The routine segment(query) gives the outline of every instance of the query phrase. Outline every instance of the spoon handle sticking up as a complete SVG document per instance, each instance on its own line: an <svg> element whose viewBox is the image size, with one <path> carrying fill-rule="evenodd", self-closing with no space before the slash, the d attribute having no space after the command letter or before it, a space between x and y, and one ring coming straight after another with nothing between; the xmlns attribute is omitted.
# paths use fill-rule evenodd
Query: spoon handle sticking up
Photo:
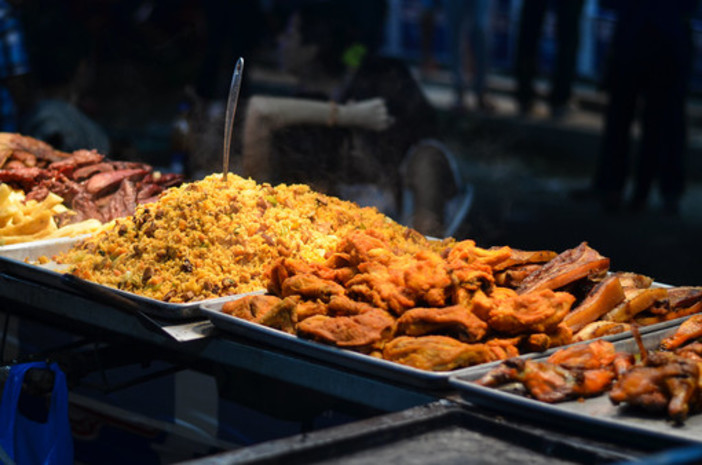
<svg viewBox="0 0 702 465"><path fill-rule="evenodd" d="M236 112L241 84L244 60L241 56L236 63L232 78L228 97L225 121L225 125L223 155L223 180L226 181L229 167L230 146L231 142L234 119Z"/></svg>

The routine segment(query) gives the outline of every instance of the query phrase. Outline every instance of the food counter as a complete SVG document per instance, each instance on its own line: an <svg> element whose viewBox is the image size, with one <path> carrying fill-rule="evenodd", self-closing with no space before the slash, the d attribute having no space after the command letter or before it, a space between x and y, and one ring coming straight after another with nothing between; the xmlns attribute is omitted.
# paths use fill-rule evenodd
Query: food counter
<svg viewBox="0 0 702 465"><path fill-rule="evenodd" d="M528 421L518 414L513 416L467 402L450 389L433 392L323 363L317 359L295 355L255 341L234 337L210 328L204 337L184 342L156 332L123 310L62 289L51 288L0 272L0 292L3 310L20 318L35 319L99 341L127 341L154 358L162 358L207 371L216 371L217 366L235 369L240 382L259 382L262 378L269 382L293 385L312 394L305 401L316 398L320 404L355 404L358 411L369 411L358 422L291 437L201 458L195 463L261 463L266 460L281 460L287 463L326 463L335 459L330 454L359 456L368 460L373 458L404 457L407 463L424 463L436 446L444 448L439 456L451 462L460 454L479 454L487 460L491 453L483 444L485 440L511 456L539 463L599 463L631 459L662 450L686 445L687 441L669 438L641 443L636 435L615 437L574 425L554 424L537 413ZM311 410L318 410L320 405L308 405ZM410 441L407 437L416 438L422 442ZM454 449L445 449L453 443Z"/></svg>
<svg viewBox="0 0 702 465"><path fill-rule="evenodd" d="M306 436L295 438L295 430L219 446L218 450L239 449L275 438L284 442L220 457L224 460L292 459L269 456L286 445L314 456L313 445L332 450L374 455L378 451L373 432L387 445L381 456L408 449L402 438L418 434L412 458L453 438L473 446L483 434L500 450L512 450L515 457L585 463L622 460L700 442L698 345L691 344L702 334L702 287L664 285L647 276L610 269L610 260L585 242L564 252L516 250L508 246L481 248L473 240L432 240L391 220L379 212L312 191L307 185L260 185L232 174L226 179L216 173L200 181L162 190L156 199L133 206L133 215L115 218L82 238L38 240L60 215L53 206L14 196L6 228L13 233L33 231L29 244L0 250L0 293L3 311L25 321L33 320L102 346L113 364L169 362L171 372L187 369L216 378L217 392L185 390L194 398L232 399L243 404L238 412L260 411L259 428L265 431L267 418L295 419ZM67 362L69 380L79 383L90 368ZM325 412L343 413L326 425L312 421ZM48 169L84 162L76 155ZM42 357L62 358L70 344ZM144 404L157 400L158 391L141 396ZM29 334L20 344L43 338L43 333ZM642 421L640 409L655 411L651 418ZM456 454L485 454L466 448ZM128 185L129 170L119 182ZM327 425L347 423L327 431Z"/></svg>

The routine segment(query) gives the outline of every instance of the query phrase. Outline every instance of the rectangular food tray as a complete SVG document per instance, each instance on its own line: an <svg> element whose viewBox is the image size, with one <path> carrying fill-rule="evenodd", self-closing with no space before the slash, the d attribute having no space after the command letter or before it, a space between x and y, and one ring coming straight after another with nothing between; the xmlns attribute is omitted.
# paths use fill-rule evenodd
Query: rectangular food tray
<svg viewBox="0 0 702 465"><path fill-rule="evenodd" d="M418 369L381 359L350 350L343 349L309 340L303 339L285 332L241 319L222 312L222 307L226 301L233 300L241 297L233 297L214 302L201 302L200 309L211 321L218 328L225 332L274 347L279 349L359 372L387 380L421 388L440 389L448 387L448 379L453 372L432 372Z"/></svg>
<svg viewBox="0 0 702 465"><path fill-rule="evenodd" d="M478 385L473 382L488 372L491 367L483 366L478 369L452 377L449 382L459 392L461 397L468 402L511 414L519 413L526 416L540 418L553 422L570 425L580 425L587 430L600 429L630 438L634 435L642 440L665 438L682 442L697 443L702 442L702 414L691 414L682 426L673 425L664 414L648 414L623 406L616 406L609 399L607 393L596 397L551 404L538 401L513 392ZM678 325L642 333L643 344L648 350L656 348L664 338L674 333ZM638 347L634 338L630 337L613 342L617 351L638 354ZM538 360L547 358L546 354L534 358Z"/></svg>
<svg viewBox="0 0 702 465"><path fill-rule="evenodd" d="M68 250L82 238L63 238L37 242L0 247L0 272L50 287L86 295L91 298L101 300L105 303L118 306L131 306L130 302L137 305L139 310L148 315L165 320L176 321L203 319L200 309L200 304L204 302L216 302L229 299L233 296L228 296L187 303L170 303L132 293L78 278L66 279L67 266L61 265L52 261L43 265L32 263L44 256L50 258L57 254ZM126 298L129 302L123 302Z"/></svg>

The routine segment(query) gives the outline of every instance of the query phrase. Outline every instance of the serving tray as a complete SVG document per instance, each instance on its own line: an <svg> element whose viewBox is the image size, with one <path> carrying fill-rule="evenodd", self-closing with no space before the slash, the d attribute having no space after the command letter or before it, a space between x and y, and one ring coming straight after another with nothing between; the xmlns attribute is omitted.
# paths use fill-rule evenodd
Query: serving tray
<svg viewBox="0 0 702 465"><path fill-rule="evenodd" d="M230 300L235 300L242 296L233 296L228 299L212 302L200 302L201 312L209 318L214 326L225 332L296 354L391 381L426 389L442 389L448 387L448 379L454 372L432 372L411 367L381 359L350 350L343 349L298 337L285 332L241 319L222 312L223 304Z"/></svg>
<svg viewBox="0 0 702 465"><path fill-rule="evenodd" d="M0 271L12 276L21 278L47 286L86 295L92 299L121 308L133 307L129 310L138 310L148 315L168 321L184 321L204 318L200 311L200 303L205 302L214 302L227 300L232 296L227 296L186 303L170 303L136 294L75 277L67 273L69 266L58 264L52 261L45 264L36 264L37 259L42 256L49 257L68 250L84 237L64 238L0 247Z"/></svg>
<svg viewBox="0 0 702 465"><path fill-rule="evenodd" d="M682 442L697 443L702 442L702 414L691 415L682 426L676 426L666 419L665 414L654 415L644 413L638 410L612 404L607 394L596 397L551 404L538 401L513 392L478 385L473 382L488 372L490 367L484 366L479 369L452 377L449 382L460 394L462 398L468 402L511 414L518 413L525 416L541 418L546 421L572 425L579 425L585 429L601 429L629 437L635 435L643 440L647 438L651 440L665 438ZM676 325L642 334L643 345L648 349L655 349L664 338L674 333L678 326ZM613 342L618 352L638 353L638 347L633 336ZM545 354L534 359L546 359Z"/></svg>

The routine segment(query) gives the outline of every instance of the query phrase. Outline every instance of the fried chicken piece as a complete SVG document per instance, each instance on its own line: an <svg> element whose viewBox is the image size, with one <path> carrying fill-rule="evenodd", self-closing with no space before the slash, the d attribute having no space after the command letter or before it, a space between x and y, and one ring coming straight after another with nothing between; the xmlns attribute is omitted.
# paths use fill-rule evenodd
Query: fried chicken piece
<svg viewBox="0 0 702 465"><path fill-rule="evenodd" d="M700 402L699 382L700 370L697 362L681 357L669 352L655 352L648 355L645 365L636 366L622 375L612 388L609 394L610 400L616 405L623 403L642 408L647 411L656 412L666 412L671 419L679 423L683 422L692 411L699 410Z"/></svg>
<svg viewBox="0 0 702 465"><path fill-rule="evenodd" d="M447 371L497 360L487 344L467 344L446 336L435 335L418 337L401 336L391 340L383 347L383 359L420 369L432 371Z"/></svg>
<svg viewBox="0 0 702 465"><path fill-rule="evenodd" d="M289 278L299 275L312 275L324 280L335 282L337 277L343 274L343 272L332 269L317 263L309 263L299 260L284 258L280 258L265 272L268 282L267 289L269 293L282 297L283 295L283 283Z"/></svg>
<svg viewBox="0 0 702 465"><path fill-rule="evenodd" d="M296 309L297 316L298 322L315 315L328 315L328 305L318 300L310 300L308 301L303 301L299 303Z"/></svg>
<svg viewBox="0 0 702 465"><path fill-rule="evenodd" d="M513 258L513 251L509 246L493 247L489 249L484 249L476 246L475 240L464 240L455 244L448 252L447 262L462 261L467 264L478 263L486 265L492 268Z"/></svg>
<svg viewBox="0 0 702 465"><path fill-rule="evenodd" d="M612 381L633 365L633 358L630 354L617 353L613 344L606 341L599 340L589 344L574 345L557 351L544 361L517 359L509 359L480 378L477 383L484 386L496 387L513 382L521 383L529 394L539 400L551 403L579 397L599 395L611 385Z"/></svg>
<svg viewBox="0 0 702 465"><path fill-rule="evenodd" d="M327 303L333 296L339 296L344 294L345 290L343 286L333 281L320 278L312 274L297 274L286 279L282 282L281 291L281 297L286 297L294 295L299 295L306 299L317 299Z"/></svg>
<svg viewBox="0 0 702 465"><path fill-rule="evenodd" d="M544 265L541 269L525 278L517 290L521 295L544 289L556 290L583 278L601 276L605 274L609 268L610 260L588 246L587 242L582 242L578 247L566 250Z"/></svg>
<svg viewBox="0 0 702 465"><path fill-rule="evenodd" d="M519 345L520 352L524 353L535 352L542 352L555 347L570 344L573 336L572 332L565 324L561 323L556 327L555 331L548 333L540 333L530 334L523 337Z"/></svg>
<svg viewBox="0 0 702 465"><path fill-rule="evenodd" d="M371 305L364 302L359 302L342 295L338 295L332 297L327 305L327 313L331 316L349 316L361 314L376 308Z"/></svg>
<svg viewBox="0 0 702 465"><path fill-rule="evenodd" d="M346 254L351 265L356 266L361 263L374 261L382 263L387 263L387 261L392 259L393 255L385 241L378 237L375 231L361 231L348 234L337 246L337 252Z"/></svg>
<svg viewBox="0 0 702 465"><path fill-rule="evenodd" d="M616 357L617 353L614 345L610 342L602 340L598 340L591 343L574 345L557 351L547 358L548 362L562 366L569 369L578 369L583 370L601 368L611 365Z"/></svg>
<svg viewBox="0 0 702 465"><path fill-rule="evenodd" d="M476 381L476 384L489 387L496 387L515 382L520 383L532 397L543 402L554 403L574 398L598 395L605 391L610 385L615 375L610 369L596 369L580 371L568 369L559 365L544 361L537 361L526 359L513 358L505 361Z"/></svg>
<svg viewBox="0 0 702 465"><path fill-rule="evenodd" d="M514 335L526 333L549 333L555 331L569 310L575 299L571 294L562 292L554 292L548 289L527 294L517 295L499 302L489 311L488 322L490 328L505 334Z"/></svg>
<svg viewBox="0 0 702 465"><path fill-rule="evenodd" d="M368 262L362 264L362 272L356 275L346 283L347 295L354 299L365 301L376 307L391 311L396 315L400 315L406 310L416 306L416 301L406 294L401 277L401 273L396 269L392 269L380 263Z"/></svg>
<svg viewBox="0 0 702 465"><path fill-rule="evenodd" d="M488 325L472 313L468 307L459 304L448 307L438 308L416 308L406 311L397 321L397 335L420 336L431 334L438 334L452 336L464 342L476 342L482 339L487 333Z"/></svg>
<svg viewBox="0 0 702 465"><path fill-rule="evenodd" d="M523 338L521 337L507 338L493 338L486 341L485 344L492 354L495 360L506 360L520 355L520 352L517 346Z"/></svg>
<svg viewBox="0 0 702 465"><path fill-rule="evenodd" d="M702 337L702 315L693 315L682 323L675 332L674 334L666 338L660 343L660 347L665 350L672 350L680 347L691 340Z"/></svg>
<svg viewBox="0 0 702 465"><path fill-rule="evenodd" d="M254 321L258 315L262 314L281 301L279 297L268 295L248 295L235 300L228 301L224 303L221 309L222 312L249 321Z"/></svg>
<svg viewBox="0 0 702 465"><path fill-rule="evenodd" d="M394 332L395 319L385 311L378 309L374 309L357 315L333 317L322 315L316 315L299 322L297 329L298 336L311 339L320 342L344 348L356 350L367 353L382 346L383 342L389 340Z"/></svg>
<svg viewBox="0 0 702 465"><path fill-rule="evenodd" d="M422 251L413 256L406 255L386 257L382 260L358 263L358 273L346 282L349 297L365 301L376 307L389 310L399 316L408 309L423 303L429 306L441 306L445 305L448 293L447 289L452 283L442 259L437 254L427 251Z"/></svg>
<svg viewBox="0 0 702 465"><path fill-rule="evenodd" d="M291 298L281 299L275 296L267 295L249 295L236 300L226 302L222 307L222 312L249 321L253 322L289 333L294 334L297 322L296 307L299 301L299 298Z"/></svg>
<svg viewBox="0 0 702 465"><path fill-rule="evenodd" d="M493 287L495 280L492 270L489 265L477 262L472 263L468 263L459 260L455 260L448 263L448 270L452 281L456 289L465 290L469 292L473 292L478 290L489 291Z"/></svg>
<svg viewBox="0 0 702 465"><path fill-rule="evenodd" d="M702 362L702 342L696 341L694 342L679 348L674 351L675 354L682 357L698 362Z"/></svg>

